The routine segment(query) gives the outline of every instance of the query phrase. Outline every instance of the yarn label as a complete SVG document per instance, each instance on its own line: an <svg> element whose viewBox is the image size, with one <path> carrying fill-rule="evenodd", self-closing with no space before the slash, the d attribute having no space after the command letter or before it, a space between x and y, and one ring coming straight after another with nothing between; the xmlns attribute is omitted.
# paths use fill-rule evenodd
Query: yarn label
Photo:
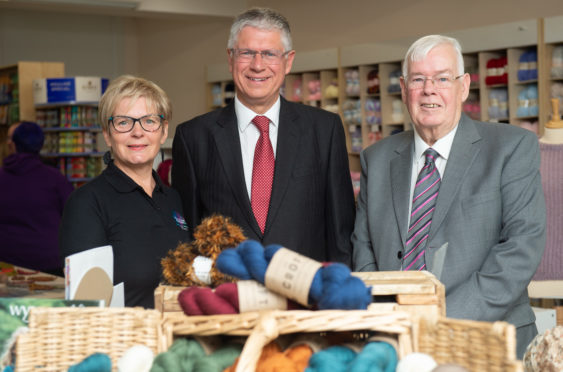
<svg viewBox="0 0 563 372"><path fill-rule="evenodd" d="M287 248L281 248L273 256L269 264L265 274L265 284L268 289L292 299L305 306L308 306L308 295L314 277L317 271L322 267L321 263L297 253Z"/></svg>
<svg viewBox="0 0 563 372"><path fill-rule="evenodd" d="M236 282L239 301L239 309L240 313L254 311L272 309L287 310L287 299L271 291L259 283L253 280L244 280Z"/></svg>
<svg viewBox="0 0 563 372"><path fill-rule="evenodd" d="M196 279L207 285L211 285L211 277L210 273L213 263L213 259L203 256L198 256L194 258L192 265L193 269L194 280Z"/></svg>

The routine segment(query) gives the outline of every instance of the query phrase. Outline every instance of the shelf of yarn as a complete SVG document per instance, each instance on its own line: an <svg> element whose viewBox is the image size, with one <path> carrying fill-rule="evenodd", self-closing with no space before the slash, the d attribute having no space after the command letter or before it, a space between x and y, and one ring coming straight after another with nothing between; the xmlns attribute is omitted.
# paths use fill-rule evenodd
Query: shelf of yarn
<svg viewBox="0 0 563 372"><path fill-rule="evenodd" d="M539 104L537 54L537 48L534 46L525 48L515 48L507 50L509 67L509 103L510 123L516 125L520 126L538 134L539 130Z"/></svg>

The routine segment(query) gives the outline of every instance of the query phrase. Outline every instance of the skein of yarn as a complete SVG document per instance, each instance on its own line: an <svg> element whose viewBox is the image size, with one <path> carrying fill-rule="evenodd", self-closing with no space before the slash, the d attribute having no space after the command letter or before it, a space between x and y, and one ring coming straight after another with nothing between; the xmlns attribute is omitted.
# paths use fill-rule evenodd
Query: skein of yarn
<svg viewBox="0 0 563 372"><path fill-rule="evenodd" d="M246 311L253 311L267 309L278 309L282 310L303 309L299 305L294 302L276 295L276 297L281 298L284 303L271 303L265 300L270 299L273 294L264 287L260 286L263 291L269 292L267 296L258 297L262 300L259 307L247 309L242 308L239 299L239 286L242 282L236 283L223 283L213 290L207 287L189 287L181 291L178 296L178 301L185 314L190 316L196 315L236 314ZM254 297L257 298L257 293L253 293ZM257 286L256 282L252 281Z"/></svg>
<svg viewBox="0 0 563 372"><path fill-rule="evenodd" d="M394 347L386 342L368 342L359 353L346 346L340 345L327 348L316 353L310 358L309 367L304 371L309 372L337 372L341 371L350 372L394 372L398 361L397 353Z"/></svg>
<svg viewBox="0 0 563 372"><path fill-rule="evenodd" d="M83 360L79 363L69 367L68 372L112 372L112 365L110 357L106 354L102 353L94 353Z"/></svg>
<svg viewBox="0 0 563 372"><path fill-rule="evenodd" d="M149 372L153 362L154 358L154 354L152 350L146 346L142 345L135 345L125 351L125 352L117 362L117 366L118 372Z"/></svg>
<svg viewBox="0 0 563 372"><path fill-rule="evenodd" d="M350 365L348 371L351 372L395 372L398 362L398 358L396 350L393 346L386 342L371 342L366 344Z"/></svg>
<svg viewBox="0 0 563 372"><path fill-rule="evenodd" d="M305 344L301 344L291 347L284 351L282 351L280 346L274 341L264 346L254 372L276 372L280 371L287 372L300 372L304 371L313 352L311 348ZM233 365L223 371L226 372L233 372L236 370L238 363L238 358Z"/></svg>
<svg viewBox="0 0 563 372"><path fill-rule="evenodd" d="M359 278L352 276L347 266L339 263L333 263L318 269L315 273L309 288L308 303L303 303L297 298L291 298L305 305L312 305L320 309L366 309L371 302L371 291ZM266 272L274 256L279 252L282 247L278 245L271 245L264 248L259 242L252 240L246 240L234 248L227 249L221 252L217 258L216 263L216 268L225 274L242 279L253 279L265 285L268 289L279 293L278 288L271 288L266 281Z"/></svg>
<svg viewBox="0 0 563 372"><path fill-rule="evenodd" d="M220 372L231 365L240 354L242 347L239 345L230 345L220 348L207 356L203 348L197 341L185 339L177 339L172 345L167 352L161 353L154 359L150 372L167 372L171 371L194 372Z"/></svg>
<svg viewBox="0 0 563 372"><path fill-rule="evenodd" d="M309 361L309 365L305 370L305 372L346 372L350 363L353 361L356 356L356 352L345 346L336 345L323 350L319 351L312 355Z"/></svg>
<svg viewBox="0 0 563 372"><path fill-rule="evenodd" d="M402 358L399 362L397 366L396 372L430 372L438 365L435 361L430 355L422 353L411 353Z"/></svg>

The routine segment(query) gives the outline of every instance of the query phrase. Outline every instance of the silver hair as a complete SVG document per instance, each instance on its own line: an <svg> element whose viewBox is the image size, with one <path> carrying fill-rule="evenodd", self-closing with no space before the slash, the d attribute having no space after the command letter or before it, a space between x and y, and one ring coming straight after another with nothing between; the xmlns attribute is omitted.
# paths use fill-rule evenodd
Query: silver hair
<svg viewBox="0 0 563 372"><path fill-rule="evenodd" d="M230 34L227 46L229 50L234 48L235 46L240 32L244 27L249 26L264 30L278 30L281 35L281 39L285 52L292 50L292 42L289 23L285 17L273 9L265 8L259 8L255 7L247 10L237 16L232 25L230 30Z"/></svg>
<svg viewBox="0 0 563 372"><path fill-rule="evenodd" d="M464 74L464 64L461 46L459 42L454 38L441 35L429 35L421 38L414 42L409 48L405 56L402 69L403 77L407 77L410 62L419 61L425 58L432 49L440 45L447 44L451 45L454 49L456 53L458 71L456 75L460 75Z"/></svg>

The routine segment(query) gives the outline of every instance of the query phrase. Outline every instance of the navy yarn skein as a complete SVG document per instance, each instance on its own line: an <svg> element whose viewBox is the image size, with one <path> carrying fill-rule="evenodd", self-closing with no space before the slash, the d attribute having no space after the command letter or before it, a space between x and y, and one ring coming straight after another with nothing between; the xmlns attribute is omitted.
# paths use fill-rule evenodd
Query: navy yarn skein
<svg viewBox="0 0 563 372"><path fill-rule="evenodd" d="M366 309L372 300L370 288L366 287L362 280L351 275L349 268L345 265L340 263L333 263L319 269L315 274L309 290L309 305L315 305L320 309ZM264 285L266 270L273 256L282 247L278 245L270 245L265 248L258 242L253 240L246 240L234 248L227 249L220 253L216 261L216 268L223 273L244 280L253 279Z"/></svg>

